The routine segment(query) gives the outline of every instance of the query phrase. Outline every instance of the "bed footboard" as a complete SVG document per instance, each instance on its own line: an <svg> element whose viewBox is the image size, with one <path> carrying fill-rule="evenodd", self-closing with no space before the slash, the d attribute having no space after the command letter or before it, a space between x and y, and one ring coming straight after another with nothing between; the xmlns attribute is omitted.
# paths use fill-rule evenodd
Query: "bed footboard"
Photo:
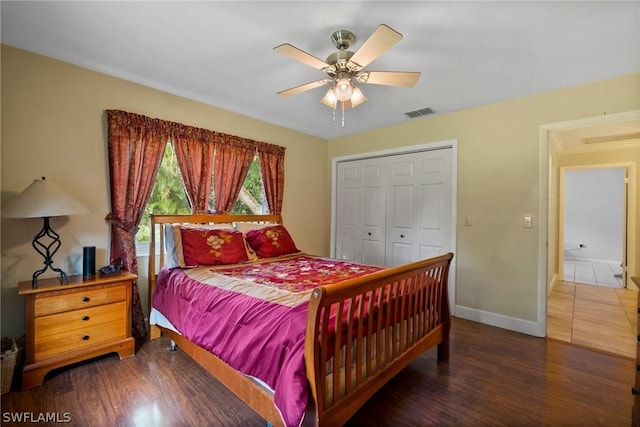
<svg viewBox="0 0 640 427"><path fill-rule="evenodd" d="M438 361L448 361L450 320L447 288L449 268L454 254L449 254L386 270L356 279L316 289L312 294L309 307L305 346L305 356L307 375L315 404L315 425L342 425L378 390L398 372L427 349L438 345Z"/></svg>

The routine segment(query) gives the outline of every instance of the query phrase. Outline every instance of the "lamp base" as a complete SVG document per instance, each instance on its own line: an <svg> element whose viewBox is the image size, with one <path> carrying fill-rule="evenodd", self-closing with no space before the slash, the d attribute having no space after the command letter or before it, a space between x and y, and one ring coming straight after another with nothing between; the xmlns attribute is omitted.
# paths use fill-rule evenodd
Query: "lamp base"
<svg viewBox="0 0 640 427"><path fill-rule="evenodd" d="M61 245L60 236L50 228L50 217L43 217L44 223L42 230L35 236L32 242L34 249L44 257L44 267L33 274L32 279L32 287L37 289L37 277L49 269L59 274L58 278L61 284L68 283L68 276L63 270L52 266L53 262L52 258ZM40 240L47 237L53 240L47 245L46 245Z"/></svg>

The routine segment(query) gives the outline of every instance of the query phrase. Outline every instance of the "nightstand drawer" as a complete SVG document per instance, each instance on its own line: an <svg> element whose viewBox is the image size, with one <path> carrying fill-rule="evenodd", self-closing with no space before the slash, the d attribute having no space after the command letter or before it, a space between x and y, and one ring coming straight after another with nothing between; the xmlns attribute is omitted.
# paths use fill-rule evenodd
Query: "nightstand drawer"
<svg viewBox="0 0 640 427"><path fill-rule="evenodd" d="M35 317L38 317L73 310L101 305L121 301L125 301L127 298L125 282L100 287L82 288L72 292L62 290L58 292L53 292L37 295L35 303Z"/></svg>
<svg viewBox="0 0 640 427"><path fill-rule="evenodd" d="M39 360L46 357L81 348L94 345L94 344L127 336L126 318L122 317L110 322L41 337L36 336L34 341L35 353L35 359Z"/></svg>
<svg viewBox="0 0 640 427"><path fill-rule="evenodd" d="M39 317L35 319L36 340L51 335L89 327L110 322L126 316L127 305L125 301L115 303L82 309Z"/></svg>

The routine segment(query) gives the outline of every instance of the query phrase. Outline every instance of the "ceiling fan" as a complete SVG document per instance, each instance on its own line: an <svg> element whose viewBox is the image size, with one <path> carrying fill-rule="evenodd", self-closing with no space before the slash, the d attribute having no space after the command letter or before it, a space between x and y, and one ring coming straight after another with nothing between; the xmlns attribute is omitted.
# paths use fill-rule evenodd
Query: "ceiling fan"
<svg viewBox="0 0 640 427"><path fill-rule="evenodd" d="M403 38L402 34L381 23L356 52L348 51L349 47L356 41L355 34L348 30L337 30L331 36L331 41L338 50L327 57L326 62L288 43L274 47L275 51L326 73L329 77L318 80L278 92L277 95L288 96L298 94L318 87L330 84L330 88L321 102L333 109L333 118L335 122L335 110L339 101L342 108L342 123L344 127L344 108L354 108L367 100L361 90L355 83L363 83L407 87L413 87L421 75L419 72L379 71L363 71L365 67Z"/></svg>

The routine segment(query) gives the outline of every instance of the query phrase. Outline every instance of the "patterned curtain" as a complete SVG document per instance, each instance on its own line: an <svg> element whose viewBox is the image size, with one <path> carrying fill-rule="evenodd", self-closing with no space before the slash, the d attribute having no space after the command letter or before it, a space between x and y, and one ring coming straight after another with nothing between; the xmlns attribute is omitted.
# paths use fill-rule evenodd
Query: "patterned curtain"
<svg viewBox="0 0 640 427"><path fill-rule="evenodd" d="M108 148L111 194L111 211L106 218L112 225L111 232L110 263L120 261L125 269L137 275L138 270L135 241L135 237L142 215L152 191L168 138L166 128L161 121L125 112L108 110ZM134 281L132 300L132 335L139 342L145 339L147 334L137 283Z"/></svg>
<svg viewBox="0 0 640 427"><path fill-rule="evenodd" d="M191 206L192 213L199 214L208 213L209 199L211 188L213 161L215 147L214 142L209 139L195 128L189 128L190 132L185 131L179 132L173 132L172 140L188 198Z"/></svg>
<svg viewBox="0 0 640 427"><path fill-rule="evenodd" d="M229 144L217 145L214 160L214 205L217 213L227 214L232 210L254 157L256 149L254 145L235 140L233 145Z"/></svg>
<svg viewBox="0 0 640 427"><path fill-rule="evenodd" d="M281 214L284 188L284 148L280 147L267 147L269 148L259 149L258 153L259 157L262 177L267 202L269 209L269 213L274 214Z"/></svg>

